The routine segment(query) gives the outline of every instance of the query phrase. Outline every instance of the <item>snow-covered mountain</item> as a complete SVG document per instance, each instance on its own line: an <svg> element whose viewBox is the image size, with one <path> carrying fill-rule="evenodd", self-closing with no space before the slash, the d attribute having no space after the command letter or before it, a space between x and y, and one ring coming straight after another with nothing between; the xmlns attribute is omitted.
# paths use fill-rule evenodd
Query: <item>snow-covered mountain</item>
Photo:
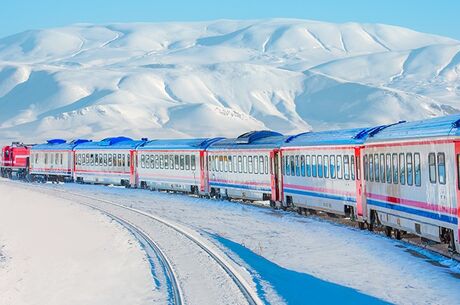
<svg viewBox="0 0 460 305"><path fill-rule="evenodd" d="M111 135L124 135L138 137L234 136L249 130L266 128L288 133L343 127L361 126L438 116L460 111L460 42L449 38L416 32L405 28L386 25L349 23L341 24L289 19L234 21L225 20L190 23L149 23L101 25L81 24L60 28L28 31L0 39L0 140L21 139L34 142L52 137L76 138L83 137L96 139Z"/></svg>

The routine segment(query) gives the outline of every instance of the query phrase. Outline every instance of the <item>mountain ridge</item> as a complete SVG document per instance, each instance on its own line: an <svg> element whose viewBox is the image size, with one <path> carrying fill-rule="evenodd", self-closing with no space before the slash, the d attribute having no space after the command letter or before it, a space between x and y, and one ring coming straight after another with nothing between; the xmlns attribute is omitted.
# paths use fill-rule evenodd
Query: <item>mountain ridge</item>
<svg viewBox="0 0 460 305"><path fill-rule="evenodd" d="M0 140L42 141L51 137L78 138L97 138L122 134L133 137L169 137L234 136L252 129L271 129L290 134L304 131L365 126L444 115L460 111L460 41L445 37L421 33L405 28L380 24L361 24L352 22L339 24L295 19L271 19L267 20L224 20L182 23L178 22L158 23L77 24L59 28L27 31L0 39Z"/></svg>

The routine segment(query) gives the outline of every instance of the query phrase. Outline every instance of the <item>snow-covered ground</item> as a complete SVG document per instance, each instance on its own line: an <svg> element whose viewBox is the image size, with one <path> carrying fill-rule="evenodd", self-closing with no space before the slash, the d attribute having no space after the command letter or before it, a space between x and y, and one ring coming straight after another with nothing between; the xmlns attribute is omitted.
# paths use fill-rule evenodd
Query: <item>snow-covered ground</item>
<svg viewBox="0 0 460 305"><path fill-rule="evenodd" d="M338 127L354 127L418 119L458 112L460 108L460 41L389 25L349 23L339 24L306 20L272 19L268 20L225 20L185 23L143 23L98 25L80 24L59 28L28 31L0 39L0 142L19 140L35 143L50 138L98 138L122 134L134 137L162 138L167 137L234 136L250 130L269 128L285 133L293 133Z"/></svg>
<svg viewBox="0 0 460 305"><path fill-rule="evenodd" d="M64 196L67 191L84 193L140 209L176 222L196 230L212 241L216 243L236 261L245 266L251 271L263 297L274 304L283 300L294 304L308 302L319 304L339 303L344 304L379 304L383 301L399 304L457 304L460 297L459 263L432 254L422 257L425 252L421 249L371 233L313 218L304 217L291 213L244 205L230 202L201 199L186 196L110 187L70 184L38 186L45 192L57 192Z"/></svg>
<svg viewBox="0 0 460 305"><path fill-rule="evenodd" d="M5 184L0 182L0 305L60 305L83 304L87 305L128 304L151 304L162 297L155 291L149 263L136 239L119 224L88 208L50 195L11 184Z"/></svg>

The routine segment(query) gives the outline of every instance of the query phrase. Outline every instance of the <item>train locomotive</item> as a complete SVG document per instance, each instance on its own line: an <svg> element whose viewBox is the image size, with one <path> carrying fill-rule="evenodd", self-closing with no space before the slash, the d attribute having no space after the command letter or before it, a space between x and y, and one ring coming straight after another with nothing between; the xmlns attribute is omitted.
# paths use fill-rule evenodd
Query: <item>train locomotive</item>
<svg viewBox="0 0 460 305"><path fill-rule="evenodd" d="M35 181L72 181L80 183L107 184L146 189L187 193L199 196L250 201L265 201L275 208L291 209L304 214L320 212L347 217L357 222L361 229L383 228L387 235L400 239L403 234L410 233L435 242L448 244L451 249L459 252L460 219L460 114L419 121L333 131L310 132L289 136L271 131L252 131L231 139L223 138L133 140L125 137L106 138L100 141L76 140L69 142L57 138L36 146L17 143L2 148L0 172L3 177L17 177Z"/></svg>

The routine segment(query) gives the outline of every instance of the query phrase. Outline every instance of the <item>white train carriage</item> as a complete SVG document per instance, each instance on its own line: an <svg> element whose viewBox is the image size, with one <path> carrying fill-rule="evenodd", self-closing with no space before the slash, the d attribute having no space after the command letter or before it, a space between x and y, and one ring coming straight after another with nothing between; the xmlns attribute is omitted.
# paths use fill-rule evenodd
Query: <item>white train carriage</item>
<svg viewBox="0 0 460 305"><path fill-rule="evenodd" d="M279 169L279 148L285 138L284 136L278 133L270 131L254 131L242 135L234 139L226 139L213 144L207 149L210 192L211 196L218 196L255 201L266 201L270 200L272 205L282 200L278 197L280 183L275 174Z"/></svg>
<svg viewBox="0 0 460 305"><path fill-rule="evenodd" d="M400 124L387 128L367 141L363 152L366 200L365 204L372 224L380 224L386 226L387 235L391 235L392 228L396 237L400 238L401 231L409 232L434 241L449 243L451 247L459 249L459 224L460 210L458 205L460 190L459 176L460 146L459 128L460 116L455 115L434 119Z"/></svg>
<svg viewBox="0 0 460 305"><path fill-rule="evenodd" d="M48 140L47 143L32 146L30 153L30 173L33 180L38 180L45 181L49 180L56 181L70 181L73 179L74 161L74 154L73 149L78 145L89 141L87 140L77 140L67 143L66 140L58 139L54 139L52 140Z"/></svg>
<svg viewBox="0 0 460 305"><path fill-rule="evenodd" d="M379 127L319 132L311 132L289 137L282 146L283 179L283 197L288 206L298 207L299 212L311 210L316 210L338 215L347 216L364 223L366 216L363 212L362 203L363 199L361 169L361 152L366 138L378 132L387 126L377 126Z"/></svg>
<svg viewBox="0 0 460 305"><path fill-rule="evenodd" d="M146 142L146 139L137 141L124 137L116 137L112 138L107 138L99 142L89 142L80 144L75 147L75 165L74 178L76 182L84 183L105 184L109 184L125 186L135 186L137 182L136 179L136 168L135 164L136 158L136 148Z"/></svg>
<svg viewBox="0 0 460 305"><path fill-rule="evenodd" d="M213 143L222 140L222 138L203 138L199 139L154 140L146 143L137 149L139 163L137 171L139 187L160 190L167 190L191 193L202 195L208 194L208 189L205 151L208 146Z"/></svg>

